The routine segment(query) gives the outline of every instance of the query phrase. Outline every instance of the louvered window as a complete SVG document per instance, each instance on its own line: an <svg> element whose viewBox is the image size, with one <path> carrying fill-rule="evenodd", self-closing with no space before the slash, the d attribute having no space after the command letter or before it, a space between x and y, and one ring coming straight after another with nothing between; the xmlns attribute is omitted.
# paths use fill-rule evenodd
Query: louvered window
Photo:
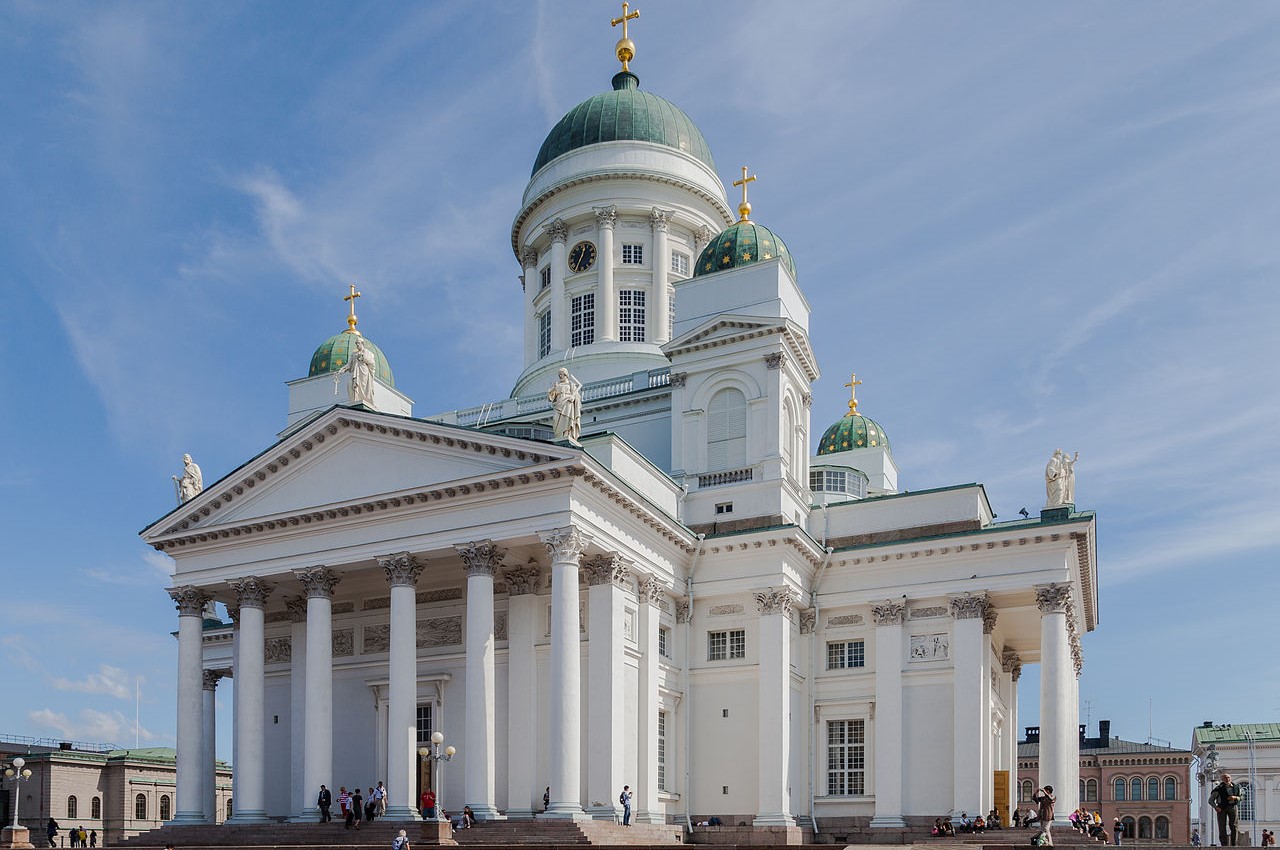
<svg viewBox="0 0 1280 850"><path fill-rule="evenodd" d="M727 388L719 391L713 396L708 407L707 421L708 455L707 471L714 471L738 468L746 465L746 418L747 408L745 394L734 388Z"/></svg>

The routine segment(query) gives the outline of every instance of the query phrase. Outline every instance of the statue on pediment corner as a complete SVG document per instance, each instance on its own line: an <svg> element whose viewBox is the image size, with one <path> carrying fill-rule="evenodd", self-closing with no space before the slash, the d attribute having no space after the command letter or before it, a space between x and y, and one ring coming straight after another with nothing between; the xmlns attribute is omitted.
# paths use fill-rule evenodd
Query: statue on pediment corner
<svg viewBox="0 0 1280 850"><path fill-rule="evenodd" d="M581 394L582 382L570 374L567 368L561 367L558 371L556 381L548 391L548 399L552 404L555 414L553 424L554 439L563 439L576 444L580 435L581 413Z"/></svg>
<svg viewBox="0 0 1280 850"><path fill-rule="evenodd" d="M201 469L192 459L191 454L183 454L183 460L184 468L182 477L170 476L174 482L178 503L182 504L198 495L203 490L203 482Z"/></svg>

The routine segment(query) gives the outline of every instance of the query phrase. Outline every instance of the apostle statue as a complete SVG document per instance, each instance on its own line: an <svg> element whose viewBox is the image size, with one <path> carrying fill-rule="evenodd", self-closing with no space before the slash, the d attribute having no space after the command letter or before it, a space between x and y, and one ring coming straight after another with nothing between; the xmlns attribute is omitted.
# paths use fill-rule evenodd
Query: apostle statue
<svg viewBox="0 0 1280 850"><path fill-rule="evenodd" d="M200 467L194 462L189 454L183 454L184 469L182 477L171 476L175 484L176 493L179 505L193 498L202 491L203 487L202 473Z"/></svg>
<svg viewBox="0 0 1280 850"><path fill-rule="evenodd" d="M1074 494L1075 482L1074 465L1079 459L1079 452L1070 458L1062 449L1057 449L1046 466L1045 475L1047 497L1046 508L1074 505Z"/></svg>
<svg viewBox="0 0 1280 850"><path fill-rule="evenodd" d="M363 404L374 408L375 375L376 371L376 356L365 344L363 337L357 337L355 348L348 361L335 374L335 393L336 389L337 374L350 373L349 392L350 401L354 404Z"/></svg>
<svg viewBox="0 0 1280 850"><path fill-rule="evenodd" d="M576 444L580 434L581 412L581 392L582 382L570 374L567 368L561 367L558 372L556 381L548 392L548 398L555 412L553 427L553 431L555 439L563 439Z"/></svg>

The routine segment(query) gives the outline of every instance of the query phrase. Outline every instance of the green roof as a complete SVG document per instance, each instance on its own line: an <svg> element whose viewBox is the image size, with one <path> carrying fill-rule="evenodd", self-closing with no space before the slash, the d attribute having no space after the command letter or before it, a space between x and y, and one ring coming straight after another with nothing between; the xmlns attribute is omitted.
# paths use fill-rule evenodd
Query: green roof
<svg viewBox="0 0 1280 850"><path fill-rule="evenodd" d="M391 368L387 359L379 347L366 337L361 337L358 331L344 331L329 338L316 349L311 358L308 377L338 372L349 360L357 339L363 338L366 347L374 353L377 365L375 374L378 380L390 387L395 388L394 380Z"/></svg>
<svg viewBox="0 0 1280 850"><path fill-rule="evenodd" d="M876 447L889 448L889 440L882 427L873 420L861 414L853 413L846 415L828 428L819 441L817 455L832 454L861 448Z"/></svg>
<svg viewBox="0 0 1280 850"><path fill-rule="evenodd" d="M1202 744L1236 742L1245 742L1250 736L1255 741L1280 741L1280 723L1255 723L1253 724L1233 724L1202 726L1194 727L1194 739Z"/></svg>
<svg viewBox="0 0 1280 850"><path fill-rule="evenodd" d="M640 91L638 77L627 70L613 76L613 90L593 96L574 107L553 127L542 145L533 167L535 174L545 165L565 153L594 144L624 140L650 142L680 150L698 159L714 171L715 167L709 146L700 131L686 113L670 102L651 93Z"/></svg>
<svg viewBox="0 0 1280 850"><path fill-rule="evenodd" d="M762 261L780 259L795 278L796 270L792 257L784 242L769 229L752 221L739 221L722 232L707 245L700 255L694 269L694 277L724 270L741 267Z"/></svg>

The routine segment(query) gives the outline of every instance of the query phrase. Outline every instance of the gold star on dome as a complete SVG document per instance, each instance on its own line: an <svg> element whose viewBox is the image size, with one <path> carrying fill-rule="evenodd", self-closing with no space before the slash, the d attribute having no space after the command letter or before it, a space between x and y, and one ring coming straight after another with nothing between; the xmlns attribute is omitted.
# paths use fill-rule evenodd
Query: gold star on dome
<svg viewBox="0 0 1280 850"><path fill-rule="evenodd" d="M762 254L761 259L765 260L769 260L773 258L771 253L766 252Z"/></svg>
<svg viewBox="0 0 1280 850"><path fill-rule="evenodd" d="M740 258L744 261L751 261L751 256L750 252L746 252L744 251Z"/></svg>

